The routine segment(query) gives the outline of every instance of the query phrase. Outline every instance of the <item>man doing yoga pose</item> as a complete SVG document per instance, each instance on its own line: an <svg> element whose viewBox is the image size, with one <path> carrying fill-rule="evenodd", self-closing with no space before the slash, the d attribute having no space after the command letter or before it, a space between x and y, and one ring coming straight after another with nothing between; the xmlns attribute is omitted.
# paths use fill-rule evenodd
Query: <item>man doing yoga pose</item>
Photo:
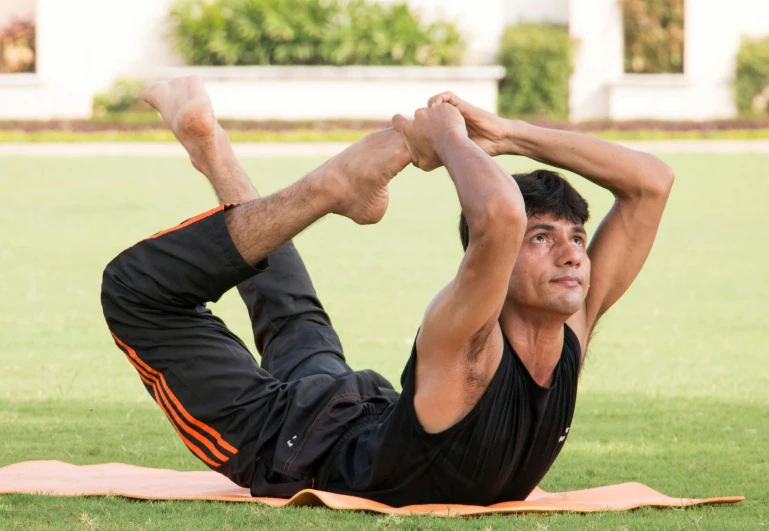
<svg viewBox="0 0 769 531"><path fill-rule="evenodd" d="M390 129L367 136L284 190L260 199L238 162L199 79L190 77L152 86L145 94L187 150L194 166L209 179L222 205L141 241L118 255L104 270L101 299L111 334L185 444L200 460L258 496L287 497L308 487L365 497L395 506L422 503L488 504L524 499L546 474L567 438L573 413L580 370L594 324L630 286L649 254L674 179L670 168L653 156L585 136L544 129L494 116L447 93L436 96L410 120L398 115ZM425 313L397 393L385 378L373 371L353 371L345 362L342 347L291 239L321 217L334 212L364 225L379 222L388 207L387 183L410 162L426 171L445 166L456 187L462 210L460 233L465 252L455 278L437 294ZM519 155L572 171L613 193L615 202L587 247L584 224L589 214L585 200L559 175L546 169L510 177L491 157L500 154ZM261 368L238 337L205 307L236 286L250 315Z"/></svg>

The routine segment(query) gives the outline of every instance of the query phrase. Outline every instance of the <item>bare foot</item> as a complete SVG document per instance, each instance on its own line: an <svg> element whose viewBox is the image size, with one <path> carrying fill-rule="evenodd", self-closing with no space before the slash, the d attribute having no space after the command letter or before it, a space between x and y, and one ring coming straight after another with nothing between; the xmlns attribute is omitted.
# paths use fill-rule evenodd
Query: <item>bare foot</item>
<svg viewBox="0 0 769 531"><path fill-rule="evenodd" d="M196 74L152 85L142 93L142 99L158 111L179 141L187 151L194 167L205 174L208 155L212 152L218 135L225 134L214 117L212 104L200 78Z"/></svg>
<svg viewBox="0 0 769 531"><path fill-rule="evenodd" d="M388 129L368 135L328 161L324 164L335 178L339 197L338 206L333 212L349 218L361 225L378 223L383 217L389 204L389 194L387 186L392 179L412 161L405 141L401 134L392 129Z"/></svg>

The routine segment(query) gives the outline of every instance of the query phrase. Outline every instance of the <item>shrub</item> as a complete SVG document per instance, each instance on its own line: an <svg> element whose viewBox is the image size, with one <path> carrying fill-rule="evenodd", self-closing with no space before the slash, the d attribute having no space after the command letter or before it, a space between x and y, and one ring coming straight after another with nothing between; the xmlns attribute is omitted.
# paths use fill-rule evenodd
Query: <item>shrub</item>
<svg viewBox="0 0 769 531"><path fill-rule="evenodd" d="M740 112L751 112L759 114L769 113L769 36L759 39L743 38L737 57L736 74L734 84L736 106Z"/></svg>
<svg viewBox="0 0 769 531"><path fill-rule="evenodd" d="M624 37L624 70L628 73L682 73L684 56L684 0L620 0L623 13Z"/></svg>
<svg viewBox="0 0 769 531"><path fill-rule="evenodd" d="M148 111L152 109L141 100L140 96L146 86L143 82L131 79L124 78L116 80L114 84L107 92L96 94L93 100L93 114L97 117L102 117L111 114L121 113L129 111Z"/></svg>
<svg viewBox="0 0 769 531"><path fill-rule="evenodd" d="M169 13L175 49L192 65L436 65L457 64L461 61L462 46L460 33L454 24L445 22L422 24L407 4L382 4L367 0L176 0Z"/></svg>
<svg viewBox="0 0 769 531"><path fill-rule="evenodd" d="M573 45L566 27L542 25L517 25L506 28L503 35L499 61L507 70L506 77L500 82L499 101L499 113L506 115L550 115L556 117L564 117L568 115L569 80L572 70L572 51Z"/></svg>

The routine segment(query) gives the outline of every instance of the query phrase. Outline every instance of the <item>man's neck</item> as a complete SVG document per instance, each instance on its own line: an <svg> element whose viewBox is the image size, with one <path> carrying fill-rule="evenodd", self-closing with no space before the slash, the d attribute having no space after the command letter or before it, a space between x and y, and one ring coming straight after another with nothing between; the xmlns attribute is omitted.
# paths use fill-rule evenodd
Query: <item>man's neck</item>
<svg viewBox="0 0 769 531"><path fill-rule="evenodd" d="M508 302L504 306L499 319L500 325L505 336L511 344L516 353L536 383L543 387L549 387L551 383L553 372L560 358L563 347L564 337L564 320L559 316L529 313L525 315Z"/></svg>

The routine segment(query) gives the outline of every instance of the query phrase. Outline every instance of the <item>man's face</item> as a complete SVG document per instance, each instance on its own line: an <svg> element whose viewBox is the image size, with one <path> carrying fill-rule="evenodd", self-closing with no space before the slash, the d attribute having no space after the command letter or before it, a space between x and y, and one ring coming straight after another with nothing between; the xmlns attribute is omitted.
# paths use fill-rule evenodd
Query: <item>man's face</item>
<svg viewBox="0 0 769 531"><path fill-rule="evenodd" d="M586 252L586 235L584 227L565 220L556 220L551 214L529 218L525 235L509 284L508 297L517 307L569 316L577 312L582 306L588 291L590 279L590 262Z"/></svg>

